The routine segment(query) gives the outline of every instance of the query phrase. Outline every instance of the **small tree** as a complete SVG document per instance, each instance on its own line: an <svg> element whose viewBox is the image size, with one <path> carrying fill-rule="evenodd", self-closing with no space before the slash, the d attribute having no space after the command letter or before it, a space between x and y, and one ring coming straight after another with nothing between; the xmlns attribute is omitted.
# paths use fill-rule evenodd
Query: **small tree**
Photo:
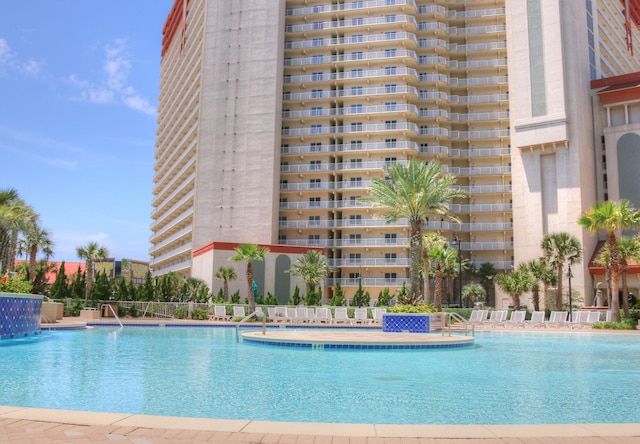
<svg viewBox="0 0 640 444"><path fill-rule="evenodd" d="M345 296L344 291L341 286L339 282L338 282L335 289L335 293L330 302L331 307L332 306L344 306L345 304Z"/></svg>
<svg viewBox="0 0 640 444"><path fill-rule="evenodd" d="M91 287L91 299L95 301L102 300L106 300L110 299L113 295L113 289L111 285L111 282L104 271L102 271L97 274L94 284Z"/></svg>
<svg viewBox="0 0 640 444"><path fill-rule="evenodd" d="M63 300L70 296L70 291L65 269L65 262L63 261L60 266L56 273L56 278L54 282L49 289L49 296L54 299Z"/></svg>
<svg viewBox="0 0 640 444"><path fill-rule="evenodd" d="M93 283L94 275L94 267L95 263L105 259L108 257L109 253L106 247L98 245L96 242L90 242L85 246L75 248L77 254L80 259L84 259L86 264L85 271L86 275L85 282L86 287L85 298L85 303L91 294L91 287Z"/></svg>
<svg viewBox="0 0 640 444"><path fill-rule="evenodd" d="M70 296L74 299L79 299L85 297L86 289L86 277L79 265L76 272L73 276L72 281L70 287Z"/></svg>
<svg viewBox="0 0 640 444"><path fill-rule="evenodd" d="M332 273L334 269L330 267L324 255L322 255L316 250L309 250L306 254L298 258L297 262L287 272L299 277L305 282L307 293L314 293L317 286L321 284L325 277Z"/></svg>
<svg viewBox="0 0 640 444"><path fill-rule="evenodd" d="M519 310L521 305L520 300L520 296L531 289L533 283L533 279L530 273L525 270L517 270L506 274L499 274L496 278L496 282L500 288L512 297L513 301L514 310Z"/></svg>
<svg viewBox="0 0 640 444"><path fill-rule="evenodd" d="M223 281L223 296L225 301L229 301L229 288L228 286L230 281L237 279L237 273L235 267L226 267L220 266L218 270L215 275L215 278Z"/></svg>
<svg viewBox="0 0 640 444"><path fill-rule="evenodd" d="M231 260L235 262L246 262L246 276L248 287L248 298L249 312L251 313L255 312L255 302L253 294L253 289L252 285L254 281L254 278L252 261L264 261L265 257L269 253L269 249L265 247L260 247L255 244L243 244L235 248L235 255L231 257Z"/></svg>
<svg viewBox="0 0 640 444"><path fill-rule="evenodd" d="M486 290L478 283L472 283L465 285L462 289L462 296L464 300L467 305L472 307L474 303L478 301L482 301L486 300Z"/></svg>
<svg viewBox="0 0 640 444"><path fill-rule="evenodd" d="M374 305L376 307L384 307L388 306L391 300L393 299L393 295L390 293L389 288L386 287L379 293L378 298Z"/></svg>

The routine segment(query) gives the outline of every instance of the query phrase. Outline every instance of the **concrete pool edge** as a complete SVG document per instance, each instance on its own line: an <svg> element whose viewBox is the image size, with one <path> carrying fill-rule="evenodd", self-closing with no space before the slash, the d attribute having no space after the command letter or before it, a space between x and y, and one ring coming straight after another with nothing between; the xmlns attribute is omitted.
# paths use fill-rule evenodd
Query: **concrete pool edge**
<svg viewBox="0 0 640 444"><path fill-rule="evenodd" d="M317 423L280 422L174 417L45 409L4 406L0 406L0 419L10 419L85 426L106 426L129 427L148 429L168 429L257 434L301 435L390 438L441 438L474 439L532 437L640 437L640 423L598 424L484 425L420 425Z"/></svg>

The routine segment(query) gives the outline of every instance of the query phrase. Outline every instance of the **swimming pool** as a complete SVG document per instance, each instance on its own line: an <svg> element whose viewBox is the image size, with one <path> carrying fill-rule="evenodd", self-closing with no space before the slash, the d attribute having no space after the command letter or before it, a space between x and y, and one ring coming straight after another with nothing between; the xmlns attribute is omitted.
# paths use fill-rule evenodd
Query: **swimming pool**
<svg viewBox="0 0 640 444"><path fill-rule="evenodd" d="M474 347L421 351L325 351L237 344L233 328L159 328L127 327L123 329L97 328L85 331L53 331L18 346L0 345L1 405L157 415L276 421L419 424L538 424L561 423L637 423L640 409L640 336L584 333L514 332L495 331L478 333Z"/></svg>

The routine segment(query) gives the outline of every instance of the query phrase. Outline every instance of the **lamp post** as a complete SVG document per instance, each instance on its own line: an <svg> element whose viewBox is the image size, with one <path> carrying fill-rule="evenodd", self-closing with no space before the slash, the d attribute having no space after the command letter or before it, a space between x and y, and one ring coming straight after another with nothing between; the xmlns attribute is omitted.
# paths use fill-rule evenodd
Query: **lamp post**
<svg viewBox="0 0 640 444"><path fill-rule="evenodd" d="M571 266L571 262L569 262L568 265L567 278L568 276L569 297L569 321L572 322L572 295L571 280L573 276L572 275Z"/></svg>
<svg viewBox="0 0 640 444"><path fill-rule="evenodd" d="M462 307L462 269L461 246L461 240L455 235L454 234L453 241L453 245L457 245L458 254L459 272L459 305L461 309Z"/></svg>

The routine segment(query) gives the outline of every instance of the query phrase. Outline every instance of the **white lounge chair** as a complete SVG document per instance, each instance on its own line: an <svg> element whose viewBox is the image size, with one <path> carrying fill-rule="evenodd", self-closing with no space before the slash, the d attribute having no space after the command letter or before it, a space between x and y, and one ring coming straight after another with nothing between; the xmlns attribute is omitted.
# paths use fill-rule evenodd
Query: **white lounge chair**
<svg viewBox="0 0 640 444"><path fill-rule="evenodd" d="M226 306L222 305L215 305L214 308L214 312L209 318L210 321L220 320L229 321L232 319L232 316L227 315L226 312Z"/></svg>
<svg viewBox="0 0 640 444"><path fill-rule="evenodd" d="M470 317L469 321L473 324L480 324L487 320L488 314L488 310L487 310L481 309L483 310L473 310Z"/></svg>
<svg viewBox="0 0 640 444"><path fill-rule="evenodd" d="M519 310L517 311L513 311L508 321L505 321L502 325L506 328L507 326L511 327L520 326L524 327L525 323L526 313L527 312L523 310Z"/></svg>
<svg viewBox="0 0 640 444"><path fill-rule="evenodd" d="M372 311L372 317L373 315L372 323L374 324L381 325L382 323L383 315L387 312L387 308L381 307L377 308L373 308Z"/></svg>
<svg viewBox="0 0 640 444"><path fill-rule="evenodd" d="M326 324L331 324L332 322L331 310L327 307L317 307L316 310L315 322L317 323Z"/></svg>
<svg viewBox="0 0 640 444"><path fill-rule="evenodd" d="M285 308L283 307L279 307L275 306L277 307L268 307L268 317L272 322L277 323L285 322L286 319L284 310L280 311L279 308Z"/></svg>
<svg viewBox="0 0 640 444"><path fill-rule="evenodd" d="M549 320L545 324L548 328L549 326L558 328L566 325L567 320L568 312L562 311L551 311Z"/></svg>
<svg viewBox="0 0 640 444"><path fill-rule="evenodd" d="M234 306L233 309L233 316L234 320L236 318L244 319L246 316L245 307L243 306Z"/></svg>
<svg viewBox="0 0 640 444"><path fill-rule="evenodd" d="M545 317L546 315L544 311L533 311L530 320L525 320L524 324L525 326L529 326L536 327L545 326Z"/></svg>
<svg viewBox="0 0 640 444"><path fill-rule="evenodd" d="M307 307L301 307L303 306L299 307L295 308L296 317L296 321L299 323L309 323L310 321L308 312Z"/></svg>
<svg viewBox="0 0 640 444"><path fill-rule="evenodd" d="M507 314L507 310L493 310L489 316L489 319L483 322L483 325L488 325L494 327L503 323L506 319Z"/></svg>
<svg viewBox="0 0 640 444"><path fill-rule="evenodd" d="M600 322L600 312L595 310L588 312L588 317L586 321L587 326L592 326L593 323Z"/></svg>
<svg viewBox="0 0 640 444"><path fill-rule="evenodd" d="M573 311L568 318L566 324L571 328L580 328L584 326L583 323L585 323L588 317L589 312L585 311Z"/></svg>
<svg viewBox="0 0 640 444"><path fill-rule="evenodd" d="M346 307L337 307L335 308L334 317L334 323L338 324L339 323L347 323L352 324L352 319L348 317L348 312Z"/></svg>
<svg viewBox="0 0 640 444"><path fill-rule="evenodd" d="M369 324L372 322L371 321L368 317L368 308L364 307L359 307L355 309L353 323L360 324Z"/></svg>
<svg viewBox="0 0 640 444"><path fill-rule="evenodd" d="M297 312L295 307L286 307L286 319L288 323L297 323L298 321L297 316Z"/></svg>

